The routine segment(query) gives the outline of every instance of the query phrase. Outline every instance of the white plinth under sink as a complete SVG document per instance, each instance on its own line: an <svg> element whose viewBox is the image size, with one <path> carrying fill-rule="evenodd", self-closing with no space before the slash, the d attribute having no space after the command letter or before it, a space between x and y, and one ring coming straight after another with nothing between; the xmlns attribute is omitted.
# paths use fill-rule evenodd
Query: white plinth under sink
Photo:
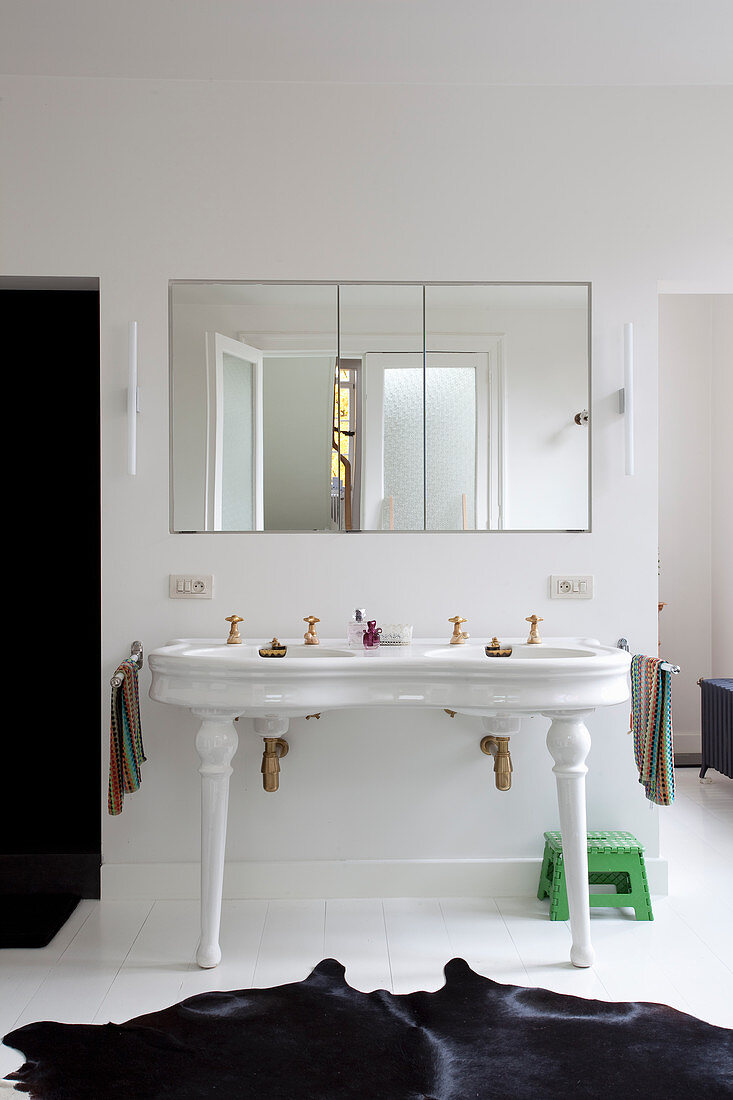
<svg viewBox="0 0 733 1100"><path fill-rule="evenodd" d="M554 764L565 863L572 938L571 961L581 968L592 964L586 840L585 779L590 736L585 720L599 707L622 703L629 698L628 674L630 654L586 638L548 638L539 646L504 638L514 648L510 658L487 658L482 641L447 647L445 640L416 640L408 647L381 647L374 651L350 649L340 641L322 639L320 646L304 646L300 640L289 644L285 658L262 658L254 645L227 645L222 640L178 639L148 655L152 676L150 696L157 701L188 708L202 720L196 739L202 782L201 937L196 959L201 967L215 967L220 960L219 935L229 781L238 740L234 719L252 717L259 736L284 737L290 719L318 712L375 706L440 708L483 719L485 731L498 735L517 734L522 716L541 714L551 720L546 743Z"/></svg>

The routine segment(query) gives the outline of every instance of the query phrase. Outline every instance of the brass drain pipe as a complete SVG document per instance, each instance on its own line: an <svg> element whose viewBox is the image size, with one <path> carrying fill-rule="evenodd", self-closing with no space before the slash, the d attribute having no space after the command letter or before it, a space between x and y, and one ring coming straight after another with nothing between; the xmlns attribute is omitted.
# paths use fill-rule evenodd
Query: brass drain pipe
<svg viewBox="0 0 733 1100"><path fill-rule="evenodd" d="M284 738L276 737L264 737L264 749L261 768L264 790L271 793L277 791L279 787L280 759L287 755L289 748L288 742Z"/></svg>
<svg viewBox="0 0 733 1100"><path fill-rule="evenodd" d="M481 751L494 758L495 785L499 791L508 791L511 787L511 774L513 769L509 747L509 736L500 736L488 735L483 737L480 743Z"/></svg>

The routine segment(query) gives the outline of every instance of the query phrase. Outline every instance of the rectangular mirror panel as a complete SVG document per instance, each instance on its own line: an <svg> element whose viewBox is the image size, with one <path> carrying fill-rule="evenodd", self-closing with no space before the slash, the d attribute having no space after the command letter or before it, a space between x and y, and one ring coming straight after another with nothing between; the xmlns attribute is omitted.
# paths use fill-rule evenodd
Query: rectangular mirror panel
<svg viewBox="0 0 733 1100"><path fill-rule="evenodd" d="M338 530L332 515L331 461L338 335L337 286L328 284L172 283L170 293L172 468L172 529L176 531Z"/></svg>
<svg viewBox="0 0 733 1100"><path fill-rule="evenodd" d="M339 287L340 402L342 421L337 439L341 530L424 530L424 291L422 285L346 284Z"/></svg>
<svg viewBox="0 0 733 1100"><path fill-rule="evenodd" d="M428 285L425 289L426 343L428 364L440 353L472 361L476 383L475 433L470 424L448 423L449 400L443 399L431 415L436 427L428 435L427 511L432 529L525 530L549 529L584 530L589 527L589 427L575 422L576 415L589 407L589 287L585 285ZM475 460L473 516L469 491L456 484L449 489L454 501L452 511L444 505L450 482L446 457L463 451ZM461 511L457 516L455 500L460 493Z"/></svg>

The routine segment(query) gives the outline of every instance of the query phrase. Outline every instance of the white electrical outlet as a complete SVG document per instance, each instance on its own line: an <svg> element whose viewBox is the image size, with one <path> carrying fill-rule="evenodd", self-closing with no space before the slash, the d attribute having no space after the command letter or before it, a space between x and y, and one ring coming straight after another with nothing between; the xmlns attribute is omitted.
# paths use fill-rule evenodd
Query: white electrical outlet
<svg viewBox="0 0 733 1100"><path fill-rule="evenodd" d="M558 599L593 599L593 575L551 575L550 580L550 597Z"/></svg>
<svg viewBox="0 0 733 1100"><path fill-rule="evenodd" d="M169 579L169 598L174 599L211 599L213 595L213 575L190 574L178 575L170 574Z"/></svg>

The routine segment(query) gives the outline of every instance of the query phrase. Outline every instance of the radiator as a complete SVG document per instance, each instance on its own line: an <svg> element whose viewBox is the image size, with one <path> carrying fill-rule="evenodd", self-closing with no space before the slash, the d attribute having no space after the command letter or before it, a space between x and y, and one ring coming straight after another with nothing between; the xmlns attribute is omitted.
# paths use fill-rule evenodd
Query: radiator
<svg viewBox="0 0 733 1100"><path fill-rule="evenodd" d="M704 777L709 766L733 779L733 677L720 679L702 679L698 681L701 691L701 733L702 741L700 778Z"/></svg>

